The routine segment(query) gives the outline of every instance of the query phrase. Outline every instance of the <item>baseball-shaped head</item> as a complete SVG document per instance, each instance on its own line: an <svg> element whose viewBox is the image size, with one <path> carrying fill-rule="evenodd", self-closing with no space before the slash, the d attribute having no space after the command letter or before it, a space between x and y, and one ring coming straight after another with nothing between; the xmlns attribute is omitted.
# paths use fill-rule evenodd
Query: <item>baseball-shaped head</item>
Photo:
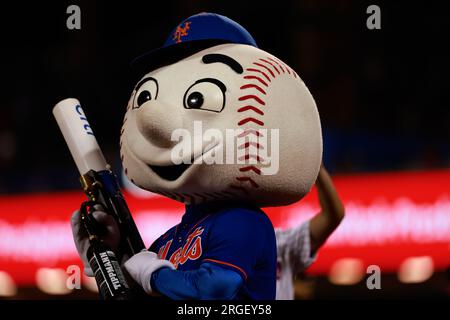
<svg viewBox="0 0 450 320"><path fill-rule="evenodd" d="M174 63L163 66L146 74L135 86L128 104L121 135L121 156L126 175L135 184L144 189L161 194L186 203L195 203L217 200L243 200L261 206L285 205L301 199L310 189L318 174L322 153L322 141L319 115L313 98L298 74L278 58L252 45L229 43L213 46L197 52Z"/></svg>

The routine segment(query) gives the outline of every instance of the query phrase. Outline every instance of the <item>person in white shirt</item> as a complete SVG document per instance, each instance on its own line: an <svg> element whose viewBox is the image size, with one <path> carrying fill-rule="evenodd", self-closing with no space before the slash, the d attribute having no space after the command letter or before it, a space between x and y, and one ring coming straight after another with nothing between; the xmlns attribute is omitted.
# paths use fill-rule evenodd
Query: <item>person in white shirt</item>
<svg viewBox="0 0 450 320"><path fill-rule="evenodd" d="M345 214L345 209L335 189L331 178L322 164L316 183L321 210L316 216L298 226L286 230L276 229L277 253L277 277L276 300L294 300L294 282L295 276L301 273L313 263L317 255L319 249L341 222Z"/></svg>

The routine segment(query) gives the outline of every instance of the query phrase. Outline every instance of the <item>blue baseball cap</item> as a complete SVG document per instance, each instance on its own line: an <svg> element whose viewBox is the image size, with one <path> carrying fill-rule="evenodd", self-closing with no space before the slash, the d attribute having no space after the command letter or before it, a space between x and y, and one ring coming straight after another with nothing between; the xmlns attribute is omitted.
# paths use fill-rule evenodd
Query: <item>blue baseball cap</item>
<svg viewBox="0 0 450 320"><path fill-rule="evenodd" d="M243 44L258 47L255 41L248 31L236 22L224 16L218 14L206 12L194 15L184 20L174 28L167 38L163 46L143 54L132 61L131 66L133 70L140 73L145 72L149 72L165 65L171 64L197 52L213 46L226 43Z"/></svg>

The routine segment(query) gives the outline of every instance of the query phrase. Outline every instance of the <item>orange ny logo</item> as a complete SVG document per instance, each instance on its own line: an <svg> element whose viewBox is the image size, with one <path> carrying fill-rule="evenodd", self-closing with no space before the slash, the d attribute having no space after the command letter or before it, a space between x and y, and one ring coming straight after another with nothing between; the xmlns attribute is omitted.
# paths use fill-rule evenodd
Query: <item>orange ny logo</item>
<svg viewBox="0 0 450 320"><path fill-rule="evenodd" d="M177 44L178 43L182 42L181 36L182 37L186 36L188 35L188 31L190 28L190 26L191 22L185 22L183 27L180 25L177 27L173 35L173 40L175 40Z"/></svg>

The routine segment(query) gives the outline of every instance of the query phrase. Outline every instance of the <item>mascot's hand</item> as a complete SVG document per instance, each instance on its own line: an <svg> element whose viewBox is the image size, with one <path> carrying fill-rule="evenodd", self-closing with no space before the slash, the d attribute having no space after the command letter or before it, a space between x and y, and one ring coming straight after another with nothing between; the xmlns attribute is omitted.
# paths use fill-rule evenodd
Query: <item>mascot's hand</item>
<svg viewBox="0 0 450 320"><path fill-rule="evenodd" d="M117 224L113 217L102 211L100 206L95 206L96 212L95 210L92 214L94 218L103 228L101 231L100 237L108 247L114 251L116 251L119 245L120 239L120 232ZM73 213L71 220L71 226L74 240L77 251L83 262L84 266L84 272L86 276L93 277L94 275L88 261L86 256L89 245L90 247L88 236L82 224L80 212L78 210Z"/></svg>
<svg viewBox="0 0 450 320"><path fill-rule="evenodd" d="M146 293L151 294L153 293L150 283L152 273L159 269L164 267L168 267L172 269L175 269L174 265L170 262L166 260L160 259L157 257L156 253L147 251L143 251L136 254L127 261L124 265L125 268L134 280L140 285L141 285Z"/></svg>

